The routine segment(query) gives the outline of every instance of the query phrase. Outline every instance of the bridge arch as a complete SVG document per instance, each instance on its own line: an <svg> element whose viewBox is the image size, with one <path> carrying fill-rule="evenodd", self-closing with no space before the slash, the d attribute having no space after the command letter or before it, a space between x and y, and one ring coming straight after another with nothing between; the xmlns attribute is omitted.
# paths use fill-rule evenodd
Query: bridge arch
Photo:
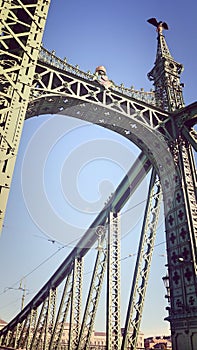
<svg viewBox="0 0 197 350"><path fill-rule="evenodd" d="M151 109L149 104L130 98L125 99L125 96L110 89L106 89L96 82L82 81L74 79L74 83L69 76L71 94L68 88L68 84L66 84L66 90L54 94L52 87L50 93L46 88L38 88L36 83L28 107L26 115L26 119L45 114L49 114L66 115L101 126L123 136L135 144L147 157L150 161L160 177L161 183L165 183L167 175L169 183L175 183L172 180L175 174L174 163L172 155L169 151L168 139L169 135L166 126L171 127L171 116L155 107ZM68 79L69 72L62 75ZM59 89L62 90L62 80ZM79 91L86 91L83 95ZM167 163L168 169L166 174L166 165ZM53 74L53 79L55 80L55 74Z"/></svg>

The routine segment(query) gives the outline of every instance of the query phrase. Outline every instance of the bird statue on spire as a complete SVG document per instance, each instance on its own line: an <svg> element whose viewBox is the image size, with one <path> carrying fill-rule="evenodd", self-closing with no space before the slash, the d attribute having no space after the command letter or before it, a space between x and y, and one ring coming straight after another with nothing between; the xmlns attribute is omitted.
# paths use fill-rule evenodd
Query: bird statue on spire
<svg viewBox="0 0 197 350"><path fill-rule="evenodd" d="M161 34L162 34L162 30L164 29L167 30L169 29L167 23L165 22L159 21L159 22L155 19L157 18L151 18L146 21L148 22L157 28L158 33Z"/></svg>

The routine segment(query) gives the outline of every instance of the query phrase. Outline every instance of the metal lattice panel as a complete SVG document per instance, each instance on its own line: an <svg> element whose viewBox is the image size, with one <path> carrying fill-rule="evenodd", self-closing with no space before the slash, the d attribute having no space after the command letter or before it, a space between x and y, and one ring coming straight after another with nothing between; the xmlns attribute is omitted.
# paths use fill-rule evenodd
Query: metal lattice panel
<svg viewBox="0 0 197 350"><path fill-rule="evenodd" d="M132 287L131 289L130 300L128 308L126 321L126 325L124 333L122 345L122 349L135 349L137 345L137 337L139 330L145 298L149 272L150 272L151 263L155 240L157 227L161 201L162 197L162 193L161 186L159 180L156 175L155 170L152 170L151 178L147 203L145 210L144 221L142 226L142 230L141 237L138 250L138 254L135 269Z"/></svg>
<svg viewBox="0 0 197 350"><path fill-rule="evenodd" d="M99 229L99 235L100 235L98 243L99 243L97 248L98 250L90 287L86 305L84 313L80 335L78 345L78 349L81 350L88 347L90 345L90 341L93 330L97 310L101 292L103 285L104 276L106 268L107 260L107 252L105 232L106 230L104 226L100 226L97 231L97 235Z"/></svg>
<svg viewBox="0 0 197 350"><path fill-rule="evenodd" d="M50 2L48 1L36 1L32 0L24 1L14 1L3 1L0 5L0 20L1 26L0 47L1 69L0 74L1 96L0 102L1 116L0 120L1 134L0 144L1 152L0 161L1 159L0 206L0 221L2 226L10 186L21 135L32 84L36 66L35 64L37 60L41 43L45 23Z"/></svg>
<svg viewBox="0 0 197 350"><path fill-rule="evenodd" d="M110 350L116 350L120 349L121 343L121 336L120 313L120 224L119 215L115 213L109 213L108 224L108 257L107 282L108 286L107 291L107 348Z"/></svg>
<svg viewBox="0 0 197 350"><path fill-rule="evenodd" d="M72 290L71 305L70 324L69 345L69 350L73 350L78 348L77 347L80 331L81 314L82 290L82 280L83 270L82 272L83 266L83 258L78 258L77 256L74 261L74 268L73 275Z"/></svg>

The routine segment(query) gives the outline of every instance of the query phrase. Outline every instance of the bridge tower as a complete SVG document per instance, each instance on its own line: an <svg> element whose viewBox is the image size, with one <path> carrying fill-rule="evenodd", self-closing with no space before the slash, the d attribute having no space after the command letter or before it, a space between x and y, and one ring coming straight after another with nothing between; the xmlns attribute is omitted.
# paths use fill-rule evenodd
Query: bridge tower
<svg viewBox="0 0 197 350"><path fill-rule="evenodd" d="M191 148L191 135L179 127L177 116L172 114L172 124L168 131L171 137L168 142L176 169L175 188L173 197L168 190L169 182L164 183L165 190L163 190L165 211L165 223L167 247L168 265L167 263L168 273L165 279L170 281L167 285L167 298L170 304L167 308L169 312L167 319L170 323L172 337L173 349L193 349L197 347L197 278L196 280L197 268L196 264L197 256L197 217L196 194L196 177L193 154ZM157 98L157 102L161 108L170 112L180 110L180 114L184 106L182 91L182 85L180 82L180 74L183 69L182 64L176 62L171 55L163 34L163 29L168 29L168 25L164 22L157 22L156 18L152 18L147 21L157 27L158 34L157 39L157 49L155 65L148 75L149 79L153 81Z"/></svg>
<svg viewBox="0 0 197 350"><path fill-rule="evenodd" d="M156 98L158 107L159 107L170 112L184 107L182 88L183 84L180 83L180 74L183 70L183 65L175 61L171 55L163 34L163 29L168 29L168 25L164 22L159 22L154 18L147 21L157 27L158 36L157 39L157 48L156 59L155 64L153 68L148 74L148 78L153 81L155 88Z"/></svg>
<svg viewBox="0 0 197 350"><path fill-rule="evenodd" d="M87 315L80 331L82 262L88 245L96 242L95 226L90 228L80 242L81 246L74 249L57 271L28 305L0 333L4 345L16 347L20 344L26 344L27 349L37 348L44 334L44 349L58 348L58 342L63 328L65 316L71 304L71 318L77 326L70 339L69 348L76 349L78 340L80 349L83 345L83 339L88 338L96 311L96 307L107 259L108 289L114 292L112 300L112 294L108 293L108 350L120 350L120 325L119 254L118 229L119 212L128 198L153 165L153 174L145 217L141 247L146 240L147 250L142 257L140 248L137 267L126 319L125 334L121 349L127 349L132 324L137 335L139 328L152 251L154 244L154 237L158 215L157 198L153 207L151 191L159 179L162 184L157 186L156 197L162 188L164 204L167 253L169 314L167 318L170 323L174 350L197 349L197 291L196 268L197 250L196 175L192 147L197 150L196 142L197 136L193 127L196 121L197 103L184 107L180 77L182 66L172 58L161 30L169 28L166 23L150 19L150 23L157 27L158 35L158 44L155 64L148 76L153 81L155 88L156 105L140 99L127 89L118 90L116 86L111 86L107 89L92 77L72 68L44 50L45 55L49 57L50 61L41 58L41 41L51 0L0 0L0 21L1 25L0 48L0 88L1 94L0 103L1 153L0 188L0 218L2 226L18 148L25 118L46 113L61 113L65 110L72 116L98 124L120 133L138 145L142 152L128 175L129 182L123 181L112 199L95 220L94 224L103 228L106 224L112 232L112 249L106 254L107 249L99 250L97 261L87 304L87 314L92 316L89 325ZM55 323L55 311L56 289L66 276L65 295L63 294L58 316ZM136 348L136 335L134 340L129 342L131 350ZM99 280L94 299L92 296L98 276ZM136 318L131 324L133 308L136 312ZM134 297L138 293L138 301L134 305ZM143 278L141 284L138 288L139 276ZM37 321L37 314L42 304L40 315ZM147 170L143 173L142 169L144 165ZM143 258L145 267L140 264ZM114 265L113 274L110 267ZM32 331L37 329L39 335ZM147 239L147 232L151 233Z"/></svg>

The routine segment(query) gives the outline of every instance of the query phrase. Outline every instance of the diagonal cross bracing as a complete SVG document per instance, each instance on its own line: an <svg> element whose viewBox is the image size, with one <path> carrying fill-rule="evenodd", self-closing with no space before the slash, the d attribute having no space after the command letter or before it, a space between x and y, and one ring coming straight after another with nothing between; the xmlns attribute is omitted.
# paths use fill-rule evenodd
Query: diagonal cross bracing
<svg viewBox="0 0 197 350"><path fill-rule="evenodd" d="M162 193L161 186L159 180L156 175L154 168L151 175L151 178L146 208L145 209L144 222L143 222L139 245L137 258L131 290L125 325L122 346L121 350L125 350L129 348L133 350L137 347L137 335L138 334L140 325L145 298L146 290L148 281L148 277L150 270L153 251L156 234L161 201L162 197Z"/></svg>
<svg viewBox="0 0 197 350"><path fill-rule="evenodd" d="M50 289L55 288L63 281L70 272L71 265L73 267L73 262L76 257L83 257L87 253L89 248L95 243L98 237L96 233L97 226L105 225L109 212L118 205L118 209L121 210L121 205L119 205L121 197L121 190L125 200L121 202L124 203L127 195L127 201L132 194L133 194L137 187L145 177L151 168L151 164L145 155L141 153L138 158L133 165L128 173L122 181L123 186L120 185L112 197L107 204L99 214L77 245L57 270L54 274L33 299L20 313L17 317L12 320L1 332L1 335L6 334L8 330L13 328L18 322L22 322L28 315L31 311L32 308L37 308L48 295ZM129 191L124 192L129 185Z"/></svg>

